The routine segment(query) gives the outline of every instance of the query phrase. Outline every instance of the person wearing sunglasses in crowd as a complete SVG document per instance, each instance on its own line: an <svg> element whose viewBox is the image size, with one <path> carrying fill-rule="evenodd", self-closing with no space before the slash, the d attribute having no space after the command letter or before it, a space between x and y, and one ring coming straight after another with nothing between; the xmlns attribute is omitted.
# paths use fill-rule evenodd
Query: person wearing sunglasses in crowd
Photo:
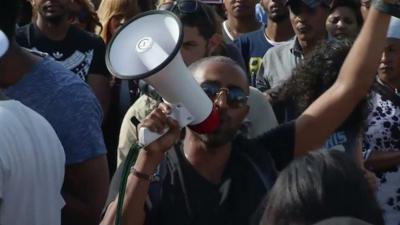
<svg viewBox="0 0 400 225"><path fill-rule="evenodd" d="M236 61L242 59L239 52L233 52L237 49L232 45L227 45L223 43L216 21L217 15L211 8L203 3L192 0L180 1L162 4L159 8L170 9L180 18L183 24L183 44L181 50L182 57L186 65L190 65L195 61L210 55L222 55L229 56ZM138 122L132 124L132 121L141 121L154 109L161 100L157 93L150 87L143 85L140 87L144 93L130 108L126 114L122 123L119 140L117 165L120 165L127 155L132 144L137 141L137 132L136 126ZM250 93L250 103L253 107L249 114L247 122L248 126L248 135L254 137L277 125L277 121L270 105L258 90L252 88ZM171 9L167 7L176 7ZM243 64L240 65L244 68Z"/></svg>
<svg viewBox="0 0 400 225"><path fill-rule="evenodd" d="M184 139L180 141L180 130L177 122L167 116L171 111L167 104L162 104L143 120L140 126L161 133L165 128L169 128L168 132L156 141L140 150L127 181L127 188L122 209L122 224L249 224L249 219L258 206L262 198L270 189L266 180L273 183L277 168L283 168L296 156L304 155L311 150L319 148L333 131L344 121L361 99L365 97L374 79L375 73L384 44L384 39L389 22L390 16L373 7L359 35L343 65L335 83L294 121L283 125L262 135L255 139L242 138L238 132L249 109L245 99L249 92L246 74L243 69L229 59L221 57L207 58L193 64L190 68L196 80L209 95L221 117L220 127L214 133L203 135L186 128ZM160 201L151 205L147 198L152 175L162 160L175 163L174 154L180 166L175 170L169 170L162 180ZM110 225L114 223L116 212L116 205L114 201L108 208L102 224ZM263 180L255 169L258 165L269 174L268 179ZM241 98L232 98L230 91L240 90L243 94ZM254 164L249 163L248 157L256 160ZM141 148L135 145L135 149Z"/></svg>

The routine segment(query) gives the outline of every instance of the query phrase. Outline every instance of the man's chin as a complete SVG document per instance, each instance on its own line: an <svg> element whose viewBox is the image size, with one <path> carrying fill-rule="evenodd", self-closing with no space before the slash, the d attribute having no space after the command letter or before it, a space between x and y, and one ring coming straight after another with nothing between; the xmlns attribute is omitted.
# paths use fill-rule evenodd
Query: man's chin
<svg viewBox="0 0 400 225"><path fill-rule="evenodd" d="M227 144L233 140L234 136L231 132L216 132L218 133L208 134L199 134L199 137L204 144L209 148L217 148L223 146Z"/></svg>
<svg viewBox="0 0 400 225"><path fill-rule="evenodd" d="M61 14L57 14L43 13L42 16L44 20L50 22L52 24L56 24L56 25L61 23L63 20L65 16L66 15Z"/></svg>
<svg viewBox="0 0 400 225"><path fill-rule="evenodd" d="M283 21L289 19L289 14L285 15L287 14L276 14L274 13L269 16L269 20L274 21L272 22L278 23Z"/></svg>
<svg viewBox="0 0 400 225"><path fill-rule="evenodd" d="M315 39L311 34L305 33L298 33L300 34L296 35L299 41L306 42L313 42L311 41Z"/></svg>

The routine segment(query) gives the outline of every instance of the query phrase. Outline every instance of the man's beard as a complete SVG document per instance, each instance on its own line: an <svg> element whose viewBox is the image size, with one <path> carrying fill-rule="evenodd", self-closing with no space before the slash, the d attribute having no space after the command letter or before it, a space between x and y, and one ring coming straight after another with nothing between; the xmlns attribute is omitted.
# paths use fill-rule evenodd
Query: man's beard
<svg viewBox="0 0 400 225"><path fill-rule="evenodd" d="M280 14L276 15L269 15L269 20L270 20L276 23L279 23L289 18L289 14Z"/></svg>
<svg viewBox="0 0 400 225"><path fill-rule="evenodd" d="M211 134L200 134L199 136L200 138L205 144L208 148L209 149L220 147L228 143L233 140L236 135L237 130L228 130L230 131L225 130L224 132L220 132Z"/></svg>
<svg viewBox="0 0 400 225"><path fill-rule="evenodd" d="M231 122L232 122L229 117L223 114L221 114L221 126L214 132L210 134L199 134L199 137L203 143L207 146L208 149L212 148L211 149L219 147L224 145L227 144L233 140L238 132L238 129L235 128L230 126Z"/></svg>

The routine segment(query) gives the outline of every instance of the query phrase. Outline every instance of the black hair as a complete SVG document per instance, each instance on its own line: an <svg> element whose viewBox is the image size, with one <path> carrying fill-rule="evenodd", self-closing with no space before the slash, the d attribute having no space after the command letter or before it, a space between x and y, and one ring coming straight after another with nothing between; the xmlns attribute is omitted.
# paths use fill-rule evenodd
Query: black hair
<svg viewBox="0 0 400 225"><path fill-rule="evenodd" d="M213 8L199 1L197 1L198 6L197 10L191 13L186 13L182 12L176 7L173 11L180 19L184 26L195 27L198 29L200 35L207 40L211 38L215 33L219 33L221 29L219 24L220 24L219 18Z"/></svg>
<svg viewBox="0 0 400 225"><path fill-rule="evenodd" d="M10 40L15 35L15 31L17 22L17 20L21 5L21 1L19 0L0 0L0 28L6 35Z"/></svg>
<svg viewBox="0 0 400 225"><path fill-rule="evenodd" d="M277 104L288 102L292 103L295 111L295 117L297 117L321 95L334 84L336 80L342 65L347 55L351 48L353 42L349 40L346 39L342 40L334 40L324 41L313 50L309 57L308 57L293 70L293 74L289 80L282 86L278 92L278 100ZM341 127L347 127L358 133L364 124L366 117L367 108L366 99L363 99L356 107L351 114L342 125Z"/></svg>
<svg viewBox="0 0 400 225"><path fill-rule="evenodd" d="M359 28L361 28L363 24L363 18L360 9L361 5L359 1L360 0L335 0L330 10L330 14L331 13L338 7L346 7L353 11L354 15L355 13L356 21L357 23Z"/></svg>
<svg viewBox="0 0 400 225"><path fill-rule="evenodd" d="M360 219L375 225L384 225L382 213L376 200L372 190L369 186L360 168L348 157L344 153L334 150L329 151L315 151L295 160L286 168L281 172L267 199L266 208L261 224L276 225L309 225L331 217L352 217Z"/></svg>

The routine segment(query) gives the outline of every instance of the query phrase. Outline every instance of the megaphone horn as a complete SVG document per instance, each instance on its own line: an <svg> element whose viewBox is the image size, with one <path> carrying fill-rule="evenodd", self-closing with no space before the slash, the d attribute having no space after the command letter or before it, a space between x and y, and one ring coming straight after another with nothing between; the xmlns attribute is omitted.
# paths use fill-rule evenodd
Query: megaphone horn
<svg viewBox="0 0 400 225"><path fill-rule="evenodd" d="M183 39L183 27L178 18L172 13L168 11L149 11L134 18L121 27L111 41L107 48L106 57L106 64L111 73L117 77L123 79L143 79L155 89L165 101L169 103L173 106L171 116L178 121L181 127L189 125L194 130L200 133L209 133L214 131L219 125L219 114L213 110L213 104L208 97L197 83L183 61L180 52ZM146 146L161 136L159 134L153 133L146 129L139 129L139 144Z"/></svg>
<svg viewBox="0 0 400 225"><path fill-rule="evenodd" d="M0 30L0 57L1 57L5 54L9 47L9 41L7 37L4 33L4 32Z"/></svg>

